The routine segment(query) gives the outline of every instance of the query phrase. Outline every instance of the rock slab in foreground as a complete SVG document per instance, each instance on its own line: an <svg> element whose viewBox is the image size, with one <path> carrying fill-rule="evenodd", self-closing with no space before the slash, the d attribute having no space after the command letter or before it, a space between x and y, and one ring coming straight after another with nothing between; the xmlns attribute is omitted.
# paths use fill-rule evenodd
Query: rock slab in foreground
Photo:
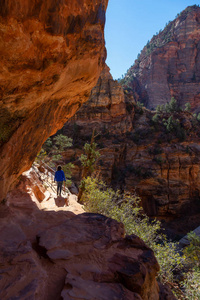
<svg viewBox="0 0 200 300"><path fill-rule="evenodd" d="M149 300L166 299L171 300L175 297L165 298L166 293L161 291L156 281L156 277L159 267L152 250L145 245L143 241L134 235L124 237L124 225L102 215L86 213L75 215L71 212L61 211L50 211L40 210L40 204L36 199L32 200L30 191L31 186L29 181L28 193L24 191L24 182L9 194L7 205L0 204L0 299L7 300L17 299L24 300L30 299L39 300L58 300L63 299L105 300L109 299L124 300L138 299Z"/></svg>
<svg viewBox="0 0 200 300"><path fill-rule="evenodd" d="M59 226L51 228L40 234L40 246L44 247L47 251L47 255L55 262L59 263L66 269L67 273L65 284L62 294L64 299L140 299L159 299L157 283L155 277L159 269L159 267L153 253L140 239L135 236L130 236L123 239L124 231L123 225L102 215L85 213L65 222Z"/></svg>

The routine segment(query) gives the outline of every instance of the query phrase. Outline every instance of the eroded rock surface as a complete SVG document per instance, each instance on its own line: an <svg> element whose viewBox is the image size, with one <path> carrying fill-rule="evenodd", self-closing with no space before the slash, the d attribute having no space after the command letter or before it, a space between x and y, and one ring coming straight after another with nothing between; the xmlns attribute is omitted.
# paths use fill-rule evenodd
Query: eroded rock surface
<svg viewBox="0 0 200 300"><path fill-rule="evenodd" d="M123 89L117 81L113 79L109 71L109 67L106 65L104 69L101 73L97 83L95 87L93 88L88 101L83 105L74 117L72 117L70 123L75 124L73 130L75 135L86 135L91 134L95 127L96 134L103 131L105 133L107 132L117 134L122 134L132 129L132 125L131 114L130 117L127 113L128 98L126 100ZM132 111L132 116L134 115L134 111Z"/></svg>
<svg viewBox="0 0 200 300"><path fill-rule="evenodd" d="M0 298L5 300L18 299L56 300L61 298L66 299L99 299L103 300L112 299L120 300L141 299L165 299L158 295L160 291L156 278L159 267L152 250L145 245L143 241L134 235L125 236L123 224L99 214L91 214L87 213L76 215L71 212L61 211L48 211L40 210L41 203L35 199L33 203L30 191L31 186L29 177L29 194L24 189L24 180L18 187L10 193L6 204L0 204L0 261L1 265L0 288Z"/></svg>
<svg viewBox="0 0 200 300"><path fill-rule="evenodd" d="M69 119L88 97L91 90L96 83L104 65L105 57L104 33L105 13L107 5L107 0L98 0L90 1L86 0L60 1L45 0L33 1L18 1L6 0L1 3L0 12L0 89L0 160L1 164L0 179L0 200L2 200L19 175L30 167L43 142Z"/></svg>

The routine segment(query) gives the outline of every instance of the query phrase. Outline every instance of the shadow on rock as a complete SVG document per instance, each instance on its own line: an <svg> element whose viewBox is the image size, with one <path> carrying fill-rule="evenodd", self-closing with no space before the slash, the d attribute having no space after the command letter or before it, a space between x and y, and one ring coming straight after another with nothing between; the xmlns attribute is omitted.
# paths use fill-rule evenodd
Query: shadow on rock
<svg viewBox="0 0 200 300"><path fill-rule="evenodd" d="M57 196L57 198L54 198L56 206L58 207L62 207L69 204L68 201L68 197Z"/></svg>

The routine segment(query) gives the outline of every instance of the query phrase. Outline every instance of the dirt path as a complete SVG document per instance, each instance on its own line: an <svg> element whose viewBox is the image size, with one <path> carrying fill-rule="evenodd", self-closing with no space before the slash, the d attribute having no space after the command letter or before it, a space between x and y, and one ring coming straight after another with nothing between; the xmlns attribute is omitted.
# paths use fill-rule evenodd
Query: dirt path
<svg viewBox="0 0 200 300"><path fill-rule="evenodd" d="M67 211L71 211L76 214L79 214L85 212L83 208L83 206L78 203L77 202L77 196L75 195L70 194L69 196L57 196L56 193L51 193L49 197L43 201L41 203L41 208L44 210L48 210L48 211L52 210L56 211L63 210Z"/></svg>
<svg viewBox="0 0 200 300"><path fill-rule="evenodd" d="M52 174L49 174L47 170L44 169L42 173L35 167L28 171L23 174L28 180L29 184L28 185L29 194L34 202L37 204L38 208L47 211L60 211L60 210L73 212L75 214L80 214L85 212L83 206L77 202L77 196L71 193L67 188L63 189L61 196L57 196L56 189L56 183L54 183ZM27 186L27 179L26 184Z"/></svg>

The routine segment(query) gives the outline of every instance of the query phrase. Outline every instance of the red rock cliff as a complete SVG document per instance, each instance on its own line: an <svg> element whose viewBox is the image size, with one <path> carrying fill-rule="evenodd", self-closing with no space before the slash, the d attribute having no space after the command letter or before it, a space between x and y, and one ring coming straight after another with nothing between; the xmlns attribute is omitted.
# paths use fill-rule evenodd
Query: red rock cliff
<svg viewBox="0 0 200 300"><path fill-rule="evenodd" d="M96 86L92 90L89 100L84 104L71 120L70 123L76 123L77 126L81 126L81 130L80 134L85 133L92 133L94 127L96 129L97 133L103 130L104 132L108 131L115 134L121 134L132 129L132 125L131 116L128 117L126 107L127 105L123 89L119 83L113 79L109 71L109 67L106 65L99 78Z"/></svg>
<svg viewBox="0 0 200 300"><path fill-rule="evenodd" d="M35 0L20 1L4 0L0 7L0 102L0 162L1 166L0 177L0 199L3 199L19 175L25 170L30 167L33 160L46 138L57 131L69 117L73 115L83 102L87 99L92 88L95 84L104 65L105 57L104 34L105 12L107 5L107 0L75 0L71 1Z"/></svg>
<svg viewBox="0 0 200 300"><path fill-rule="evenodd" d="M193 110L200 111L199 104L200 106L200 8L196 6L192 6L183 11L176 19L168 24L165 29L156 36L145 46L135 64L130 68L125 77L125 84L130 86L136 99L144 103L150 109L154 108L159 104L164 104L170 101L171 97L175 97L183 108L188 101L191 105Z"/></svg>

